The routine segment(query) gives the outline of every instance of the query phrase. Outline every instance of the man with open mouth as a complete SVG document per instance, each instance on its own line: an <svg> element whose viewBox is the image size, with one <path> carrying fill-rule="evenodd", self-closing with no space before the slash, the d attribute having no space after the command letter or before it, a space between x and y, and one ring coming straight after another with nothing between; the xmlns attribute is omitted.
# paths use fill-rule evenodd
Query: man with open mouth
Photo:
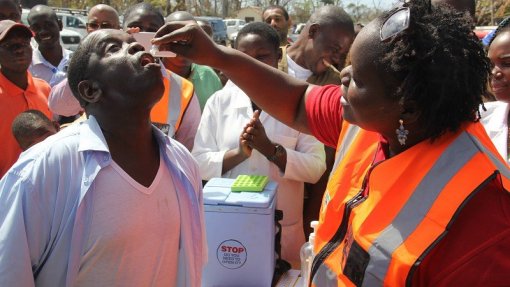
<svg viewBox="0 0 510 287"><path fill-rule="evenodd" d="M0 258L13 260L0 260L0 271L9 268L10 272L0 272L0 286L106 286L201 286L201 271L206 257L201 180L197 165L186 148L151 124L150 114L153 107L160 99L165 88L160 64L130 35L122 31L106 29L89 34L74 54L69 66L68 81L71 89L88 116L86 121L72 125L28 150L0 182L0 232L2 239L0 246Z"/></svg>

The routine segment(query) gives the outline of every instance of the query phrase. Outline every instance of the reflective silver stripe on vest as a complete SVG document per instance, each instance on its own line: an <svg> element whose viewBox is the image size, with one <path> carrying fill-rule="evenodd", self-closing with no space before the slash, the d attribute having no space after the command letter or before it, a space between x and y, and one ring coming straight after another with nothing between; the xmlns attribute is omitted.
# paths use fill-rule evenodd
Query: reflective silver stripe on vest
<svg viewBox="0 0 510 287"><path fill-rule="evenodd" d="M464 132L451 144L447 148L424 177L392 223L388 225L385 229L373 243L368 252L370 256L370 260L366 269L362 286L382 286L388 270L393 252L403 243L422 221L445 186L451 179L479 150L468 134Z"/></svg>
<svg viewBox="0 0 510 287"><path fill-rule="evenodd" d="M499 160L498 159L499 155L497 156L489 150L482 144L479 141L476 137L469 134L469 135L473 141L477 146L477 147L485 153L491 161L497 168L500 171L501 175L508 179L510 179L510 171L509 167Z"/></svg>
<svg viewBox="0 0 510 287"><path fill-rule="evenodd" d="M335 160L334 164L332 168L332 172L330 173L330 177L336 169L339 163L344 157L351 145L354 140L360 129L358 126L354 125L350 124L352 125L349 125L346 134L342 140L342 142L339 147L335 156Z"/></svg>
<svg viewBox="0 0 510 287"><path fill-rule="evenodd" d="M328 268L327 264L322 263L319 267L313 279L313 284L314 282L315 286L322 287L338 287L337 276L335 272Z"/></svg>
<svg viewBox="0 0 510 287"><path fill-rule="evenodd" d="M170 84L169 92L168 97L168 107L167 124L169 124L169 129L168 136L173 137L175 133L178 120L180 115L181 110L182 94L181 96L182 86L182 78L174 73L172 71L169 76Z"/></svg>

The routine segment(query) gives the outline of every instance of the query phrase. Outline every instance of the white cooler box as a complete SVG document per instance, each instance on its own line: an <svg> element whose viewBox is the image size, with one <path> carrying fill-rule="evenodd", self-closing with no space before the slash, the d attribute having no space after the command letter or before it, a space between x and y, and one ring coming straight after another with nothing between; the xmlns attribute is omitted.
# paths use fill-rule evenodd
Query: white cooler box
<svg viewBox="0 0 510 287"><path fill-rule="evenodd" d="M206 287L221 286L267 287L271 285L275 264L275 252L274 243L276 230L274 217L276 200L277 183L270 181L262 192L231 192L230 188L235 179L219 178L212 178L204 187L204 204L208 249L208 262L203 271L202 286Z"/></svg>

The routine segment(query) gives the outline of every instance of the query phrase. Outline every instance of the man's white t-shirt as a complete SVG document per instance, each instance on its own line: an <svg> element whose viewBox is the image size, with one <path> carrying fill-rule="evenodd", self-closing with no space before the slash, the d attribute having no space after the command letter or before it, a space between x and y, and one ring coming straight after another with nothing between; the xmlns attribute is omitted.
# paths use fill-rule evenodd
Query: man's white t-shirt
<svg viewBox="0 0 510 287"><path fill-rule="evenodd" d="M160 158L160 164L156 177L148 188L135 181L114 162L100 171L88 196L92 196L92 203L88 210L90 220L87 229L77 280L74 286L175 286L177 275L178 258L180 231L180 212L177 200L176 189L171 175L162 158Z"/></svg>
<svg viewBox="0 0 510 287"><path fill-rule="evenodd" d="M302 67L295 62L287 55L288 74L293 77L301 80L305 80L306 81L313 73L309 70Z"/></svg>

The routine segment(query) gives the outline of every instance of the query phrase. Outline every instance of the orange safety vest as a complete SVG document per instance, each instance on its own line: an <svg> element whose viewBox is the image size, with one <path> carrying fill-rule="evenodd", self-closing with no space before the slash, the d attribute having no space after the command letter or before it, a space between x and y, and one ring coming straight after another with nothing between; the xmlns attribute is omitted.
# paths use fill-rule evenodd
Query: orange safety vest
<svg viewBox="0 0 510 287"><path fill-rule="evenodd" d="M470 198L487 183L496 180L508 192L510 185L510 171L506 163L500 156L480 123L469 123L457 134L448 133L432 143L424 141L389 159L372 165L379 142L379 135L344 122L338 143L336 159L323 199L315 242L315 256L311 272L312 286L409 286L412 281L411 274L427 254L441 239L448 225L455 221L455 216ZM369 196L362 195L367 183Z"/></svg>
<svg viewBox="0 0 510 287"><path fill-rule="evenodd" d="M178 130L182 121L183 116L191 100L194 93L194 88L192 83L176 74L167 70L167 75L163 75L165 91L162 98L153 108L151 112L151 121L172 138Z"/></svg>

